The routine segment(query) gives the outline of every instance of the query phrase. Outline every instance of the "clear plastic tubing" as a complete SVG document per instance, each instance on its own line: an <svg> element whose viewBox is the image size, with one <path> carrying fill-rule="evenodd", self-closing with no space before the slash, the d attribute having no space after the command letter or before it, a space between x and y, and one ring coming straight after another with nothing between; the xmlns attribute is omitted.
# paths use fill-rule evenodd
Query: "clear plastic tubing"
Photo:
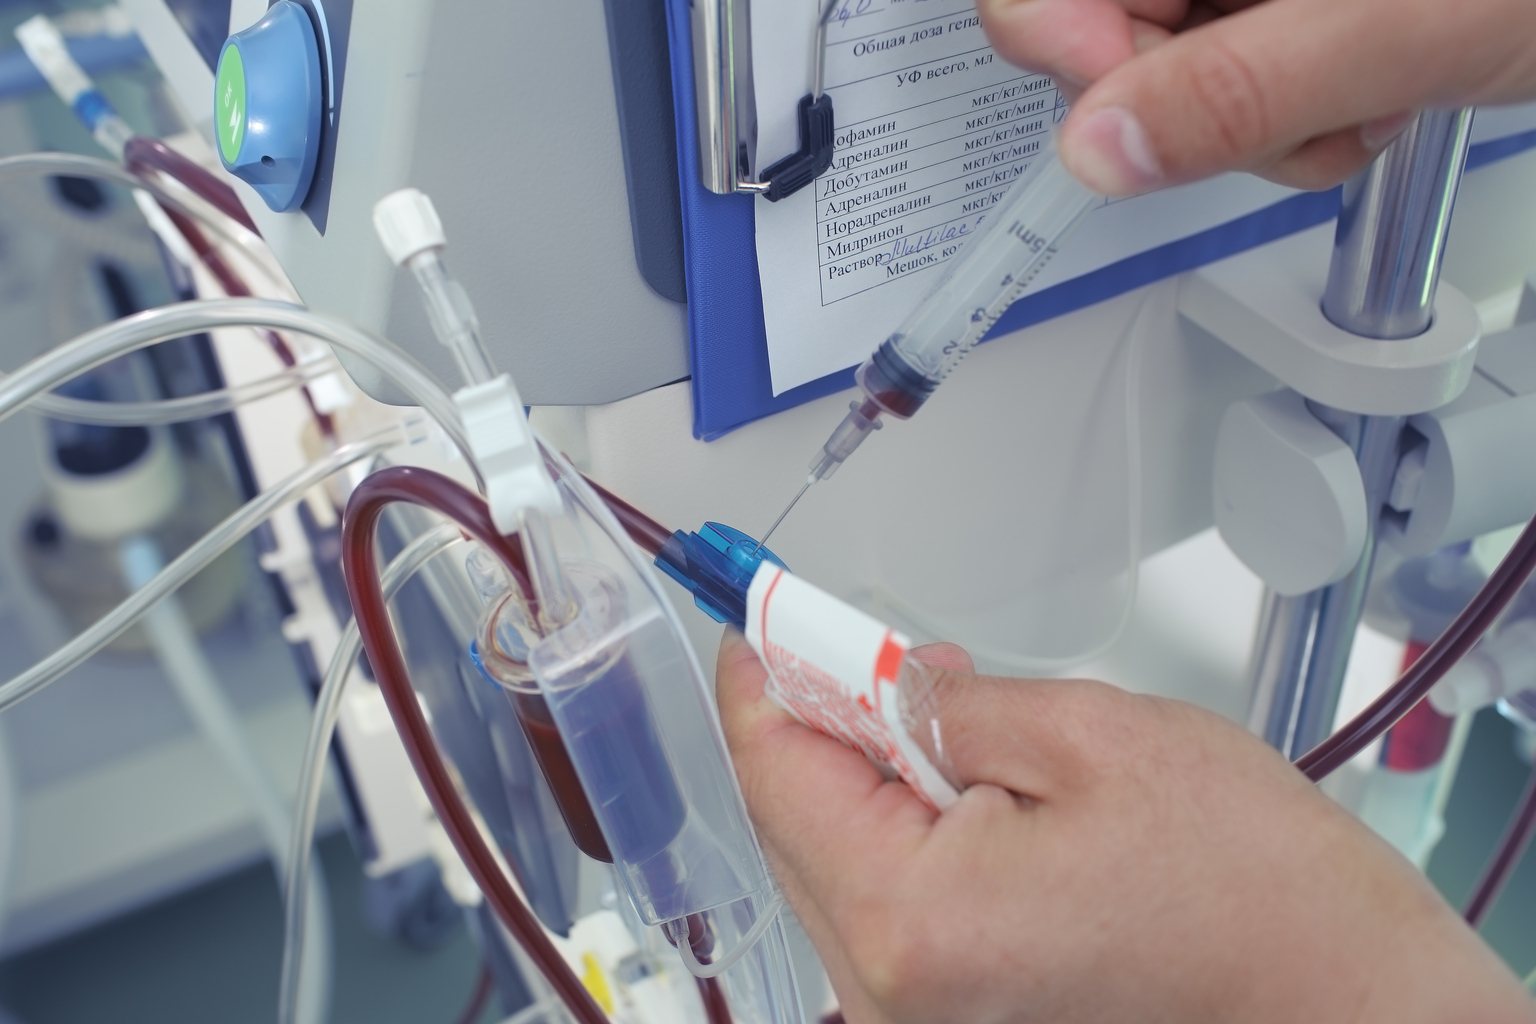
<svg viewBox="0 0 1536 1024"><path fill-rule="evenodd" d="M466 384L477 384L492 380L497 374L492 360L480 336L478 319L465 289L448 271L438 249L426 249L410 258L408 264L420 287L432 327L440 342L449 348Z"/></svg>
<svg viewBox="0 0 1536 1024"><path fill-rule="evenodd" d="M440 247L424 249L410 258L408 265L419 285L432 327L440 343L450 350L466 386L489 383L499 375L496 366L481 337L479 321L467 292L445 265ZM531 508L522 511L519 533L539 604L539 617L551 628L575 615L574 598L561 571L550 527L543 514Z"/></svg>
<svg viewBox="0 0 1536 1024"><path fill-rule="evenodd" d="M27 404L29 409L55 419L79 423L121 426L146 425L165 425L207 418L232 411L242 405L283 393L334 371L326 363L316 362L289 368L267 377L236 386L166 400L119 402L78 399L52 393L40 394Z"/></svg>
<svg viewBox="0 0 1536 1024"><path fill-rule="evenodd" d="M216 218L175 196L156 183L140 177L116 162L76 154L43 152L24 154L0 159L0 182L23 177L64 175L106 181L148 193L165 208L199 222L222 241L244 251L253 264L280 290L289 291L289 285L272 277L264 257L264 244L258 235L236 222L220 217Z"/></svg>
<svg viewBox="0 0 1536 1024"><path fill-rule="evenodd" d="M166 676L201 735L236 782L256 816L276 873L282 878L288 859L292 833L287 799L256 750L178 599L170 595L147 614L143 624ZM304 901L302 927L313 940L304 947L305 962L296 965L295 1020L309 1024L325 1024L332 981L330 910L323 875L309 875L303 884L314 889ZM136 590L164 568L163 554L153 538L140 534L121 542L118 559L127 584Z"/></svg>
<svg viewBox="0 0 1536 1024"><path fill-rule="evenodd" d="M119 356L159 342L222 327L263 327L309 335L363 358L399 387L440 424L474 469L475 464L454 402L434 376L413 358L389 342L345 320L284 302L251 298L191 301L164 306L105 324L47 352L0 379L0 422L37 397L75 376Z"/></svg>
<svg viewBox="0 0 1536 1024"><path fill-rule="evenodd" d="M335 731L343 694L362 645L355 619L349 621L329 663L312 716L296 792L283 887L285 905L284 940L278 1024L292 1024L297 1019L300 988L298 984L306 937L305 924L313 862L313 842L327 754ZM388 565L380 580L385 601L390 601L410 578L434 557L463 537L458 527L444 523L414 538Z"/></svg>
<svg viewBox="0 0 1536 1024"><path fill-rule="evenodd" d="M0 686L0 713L71 671L126 631L167 595L179 588L283 505L298 499L309 489L345 467L375 456L403 440L398 431L391 430L384 435L341 448L291 476L242 506L179 555L145 585L63 647Z"/></svg>
<svg viewBox="0 0 1536 1024"><path fill-rule="evenodd" d="M808 483L830 477L872 431L879 428L882 413L902 419L910 418L1048 263L1066 237L1103 198L1080 184L1059 162L1053 141L984 218L922 302L856 371L856 380L866 395L852 409L811 462Z"/></svg>

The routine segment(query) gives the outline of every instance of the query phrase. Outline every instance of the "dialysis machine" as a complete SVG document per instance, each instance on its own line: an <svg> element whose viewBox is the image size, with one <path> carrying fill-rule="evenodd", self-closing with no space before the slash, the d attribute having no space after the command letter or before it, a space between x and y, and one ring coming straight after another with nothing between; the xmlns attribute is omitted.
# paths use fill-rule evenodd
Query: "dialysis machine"
<svg viewBox="0 0 1536 1024"><path fill-rule="evenodd" d="M688 568L647 577L603 530L653 517L683 542L733 551L718 523L763 531L850 397L838 391L701 441L692 430L689 284L680 175L712 173L716 192L762 181L749 105L706 73L748 62L744 1L672 3L694 34L691 54L675 54L663 1L581 0L542 5L491 0L125 0L99 23L61 18L74 66L106 63L69 34L138 38L157 74L142 104L103 114L88 83L66 98L124 170L68 162L0 169L0 301L9 302L5 369L105 323L178 301L249 296L309 307L326 329L243 306L128 360L83 362L37 413L29 439L0 448L10 477L39 485L5 490L0 628L28 642L0 645L12 679L97 621L257 496L288 486L247 547L235 546L114 642L117 661L87 661L60 685L6 712L13 839L4 944L23 949L270 850L276 864L298 849L286 818L316 696L335 665L349 678L320 826L346 822L398 932L426 934L464 906L504 987L549 1008L575 998L487 907L498 900L426 771L392 728L388 665L356 665L339 511L362 488L415 497L378 521L383 553L421 576L399 588L394 629L453 781L567 970L617 1020L717 1019L721 999L743 1020L802 1020L835 1011L813 953L779 908L749 832L712 846L676 820L746 830L732 788L674 770L629 833L601 814L602 833L582 834L519 702L557 694L567 663L537 661L536 625L504 623L530 674L498 677L476 623L519 584L495 545L398 471L423 466L473 490L477 472L455 447L516 433L521 404L580 528L574 533L605 566L538 590L593 608L622 590L628 643L601 671L688 675L688 645L709 680L723 614ZM1300 757L1371 699L1472 600L1515 528L1536 510L1536 280L1536 160L1521 120L1464 176L1471 114L1431 112L1345 193L1344 218L1246 249L988 341L935 394L921 421L888 429L831 483L812 489L773 536L773 552L819 585L919 639L951 639L994 674L1088 674L1217 709ZM1500 699L1507 716L1536 723L1529 597L1516 597L1496 630L1397 727L1329 780L1330 790L1421 865L1428 860L1472 710ZM301 1019L320 1020L325 998L299 976L324 969L314 887L287 934L308 936L284 986ZM725 163L679 161L680 112L710 108L728 127ZM720 870L673 908L651 858L687 845ZM375 205L405 187L428 195L436 214L401 213L428 242L381 244ZM723 757L703 705L688 727L661 724L658 757ZM218 760L185 731L188 716L206 738L244 729L251 758ZM581 708L549 700L592 801L596 776L570 737ZM429 400L464 382L487 404L458 406L460 437ZM522 529L537 537L551 498L522 492ZM698 104L674 101L675 61L691 61ZM369 337L395 343L425 376L378 356ZM123 404L118 420L89 423L79 402ZM261 681L294 672L310 685L274 697ZM233 718L198 687L216 674ZM82 680L114 679L106 707ZM510 372L516 390L495 393L492 369ZM623 500L604 506L577 472ZM48 38L34 35L27 53L45 64ZM64 134L36 150L88 146ZM183 419L164 405L204 401Z"/></svg>

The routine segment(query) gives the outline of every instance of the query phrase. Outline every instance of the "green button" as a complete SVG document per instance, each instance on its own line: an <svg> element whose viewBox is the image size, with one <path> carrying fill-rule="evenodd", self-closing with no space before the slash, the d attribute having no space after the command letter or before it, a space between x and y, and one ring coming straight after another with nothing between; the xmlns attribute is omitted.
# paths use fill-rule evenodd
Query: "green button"
<svg viewBox="0 0 1536 1024"><path fill-rule="evenodd" d="M218 144L225 163L233 165L239 155L246 127L246 80L243 62L238 46L229 45L221 53L216 80L215 119Z"/></svg>

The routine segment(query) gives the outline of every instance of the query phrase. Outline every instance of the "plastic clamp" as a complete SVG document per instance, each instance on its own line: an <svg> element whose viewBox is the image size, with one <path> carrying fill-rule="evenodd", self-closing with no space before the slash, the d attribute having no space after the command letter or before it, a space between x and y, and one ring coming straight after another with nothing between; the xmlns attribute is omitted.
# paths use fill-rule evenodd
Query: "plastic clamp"
<svg viewBox="0 0 1536 1024"><path fill-rule="evenodd" d="M761 173L768 186L764 194L768 200L776 202L796 192L816 179L830 167L834 152L834 116L831 95L823 93L819 98L808 94L802 97L797 108L797 120L800 146L796 152L776 162Z"/></svg>
<svg viewBox="0 0 1536 1024"><path fill-rule="evenodd" d="M470 444L471 452L485 482L487 498L495 527L505 535L518 529L522 511L532 508L551 516L561 515L564 511L561 496L548 472L523 409L523 404L509 375L504 374L490 381L460 389L454 396Z"/></svg>

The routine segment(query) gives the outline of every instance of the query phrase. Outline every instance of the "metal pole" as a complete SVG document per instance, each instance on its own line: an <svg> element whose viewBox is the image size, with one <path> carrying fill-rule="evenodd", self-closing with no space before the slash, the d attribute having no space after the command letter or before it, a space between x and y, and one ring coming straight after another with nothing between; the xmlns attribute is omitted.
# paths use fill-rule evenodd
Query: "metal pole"
<svg viewBox="0 0 1536 1024"><path fill-rule="evenodd" d="M1311 749L1331 732L1359 620L1364 606L1376 552L1376 519L1389 496L1399 457L1398 446L1403 417L1353 416L1347 441L1354 450L1365 486L1368 530L1362 556L1348 575L1318 593L1316 624L1300 690L1295 726L1287 747L1282 748L1292 760Z"/></svg>
<svg viewBox="0 0 1536 1024"><path fill-rule="evenodd" d="M1345 184L1328 279L1322 305L1324 314L1339 327L1367 338L1398 339L1416 336L1428 329L1454 202L1469 142L1473 110L1425 111L1364 171Z"/></svg>
<svg viewBox="0 0 1536 1024"><path fill-rule="evenodd" d="M1446 237L1469 141L1472 110L1424 111L1368 168L1345 185L1322 311L1333 323L1357 335L1386 340L1414 337L1430 327ZM1251 674L1254 685L1250 726L1262 724L1265 739L1294 758L1330 732L1375 558L1376 524L1396 470L1401 417L1372 417L1312 406L1318 417L1350 444L1360 462L1371 522L1362 559L1344 579L1305 598L1267 597Z"/></svg>
<svg viewBox="0 0 1536 1024"><path fill-rule="evenodd" d="M1288 596L1266 591L1249 675L1251 699L1248 728L1278 750L1288 750L1295 717L1299 686L1317 607L1317 592Z"/></svg>

